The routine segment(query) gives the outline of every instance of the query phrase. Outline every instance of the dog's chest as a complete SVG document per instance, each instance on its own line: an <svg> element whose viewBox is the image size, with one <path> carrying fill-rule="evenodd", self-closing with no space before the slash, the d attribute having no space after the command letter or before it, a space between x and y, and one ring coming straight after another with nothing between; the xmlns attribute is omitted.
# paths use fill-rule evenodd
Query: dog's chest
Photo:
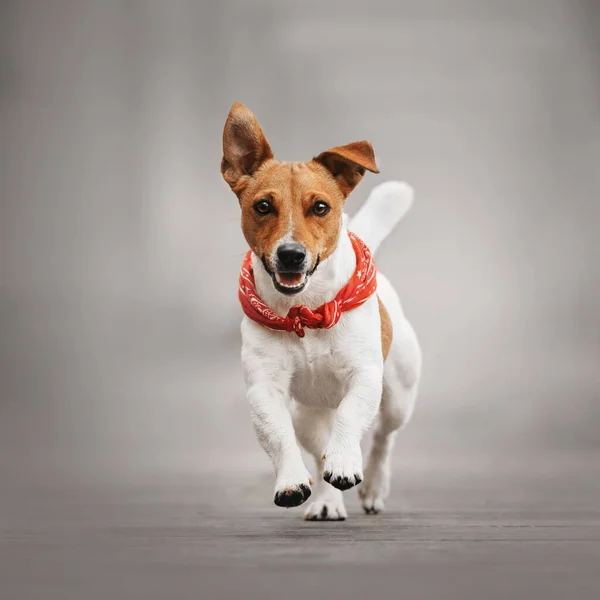
<svg viewBox="0 0 600 600"><path fill-rule="evenodd" d="M291 349L293 356L294 368L291 381L291 392L296 401L309 406L324 406L334 408L338 406L346 393L349 379L353 371L347 353L340 343L338 336L325 331L321 331L316 334L309 332L305 338L296 340Z"/></svg>

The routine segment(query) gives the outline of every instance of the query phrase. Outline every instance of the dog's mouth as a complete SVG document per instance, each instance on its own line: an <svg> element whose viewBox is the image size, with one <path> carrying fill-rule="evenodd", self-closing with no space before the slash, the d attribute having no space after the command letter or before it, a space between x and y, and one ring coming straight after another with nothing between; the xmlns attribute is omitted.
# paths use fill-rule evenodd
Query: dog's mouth
<svg viewBox="0 0 600 600"><path fill-rule="evenodd" d="M274 274L275 280L278 285L290 290L296 290L297 288L304 287L307 277L306 273L282 273L278 272Z"/></svg>
<svg viewBox="0 0 600 600"><path fill-rule="evenodd" d="M263 255L262 261L265 268L271 277L275 288L278 292L288 295L294 295L299 293L304 290L310 277L316 270L320 261L320 257L317 257L315 264L309 271L294 272L272 271Z"/></svg>

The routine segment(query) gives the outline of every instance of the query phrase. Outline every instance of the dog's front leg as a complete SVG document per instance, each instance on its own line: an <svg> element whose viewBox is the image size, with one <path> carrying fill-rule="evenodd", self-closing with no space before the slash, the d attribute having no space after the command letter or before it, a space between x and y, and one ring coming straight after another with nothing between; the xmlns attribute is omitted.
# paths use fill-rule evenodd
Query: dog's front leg
<svg viewBox="0 0 600 600"><path fill-rule="evenodd" d="M248 398L252 420L259 442L271 459L276 475L274 501L276 505L286 507L298 506L308 499L311 494L312 479L304 464L296 438L291 416L287 406L292 368L284 359L286 353L276 352L276 346L272 357L264 345L244 344L243 359Z"/></svg>
<svg viewBox="0 0 600 600"><path fill-rule="evenodd" d="M363 477L362 470L362 455L360 445L361 437L372 423L377 414L381 402L383 371L382 365L374 365L367 367L360 368L354 376L347 394L338 407L330 439L324 455L323 476L328 483L341 490L346 490L360 483Z"/></svg>
<svg viewBox="0 0 600 600"><path fill-rule="evenodd" d="M286 507L298 506L308 499L311 494L311 488L312 480L304 464L296 439L290 413L286 405L286 398L281 388L271 381L267 382L260 376L255 375L250 377L247 396L250 404L252 420L260 443L271 459L276 473L276 479L274 501L276 505Z"/></svg>

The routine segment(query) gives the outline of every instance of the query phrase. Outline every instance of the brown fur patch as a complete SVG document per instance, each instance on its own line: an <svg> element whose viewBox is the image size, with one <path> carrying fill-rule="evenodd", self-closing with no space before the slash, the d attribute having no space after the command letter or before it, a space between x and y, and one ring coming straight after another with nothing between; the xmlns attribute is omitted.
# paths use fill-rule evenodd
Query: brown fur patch
<svg viewBox="0 0 600 600"><path fill-rule="evenodd" d="M249 181L239 196L242 213L242 230L249 245L258 256L265 256L268 262L277 242L287 234L295 241L303 244L312 255L314 263L319 255L323 261L332 253L337 244L341 222L344 198L333 178L321 165L314 163L290 163L273 160L267 160ZM270 214L262 215L255 211L254 204L262 199L268 200L274 209ZM326 216L316 216L311 209L317 201L325 201L331 208Z"/></svg>
<svg viewBox="0 0 600 600"><path fill-rule="evenodd" d="M332 173L345 196L347 196L362 179L366 169L374 173L379 173L376 163L372 145L367 141L361 141L349 144L345 146L336 147L320 154L314 160L323 164Z"/></svg>
<svg viewBox="0 0 600 600"><path fill-rule="evenodd" d="M240 103L234 103L228 116L223 134L223 156L221 164L221 171L225 180L237 194L239 189L244 187L247 177L252 175L264 161L273 157L272 151L257 120L249 109Z"/></svg>
<svg viewBox="0 0 600 600"><path fill-rule="evenodd" d="M362 178L366 169L378 173L372 146L369 142L363 141L333 148L306 162L284 162L276 160L258 122L250 110L236 102L232 107L226 122L223 134L223 155L221 170L224 178L238 197L242 211L242 230L251 249L259 256L264 257L269 265L276 243L289 233L292 240L303 244L313 257L313 268L318 256L321 261L329 257L337 245L342 218L342 208L346 197ZM263 199L268 201L273 209L266 214L261 214L255 210L256 203ZM312 210L318 200L330 206L328 213L320 217Z"/></svg>
<svg viewBox="0 0 600 600"><path fill-rule="evenodd" d="M387 310L379 297L378 296L379 309L381 324L381 334L382 350L384 361L387 357L391 346L393 335L393 330L392 323Z"/></svg>

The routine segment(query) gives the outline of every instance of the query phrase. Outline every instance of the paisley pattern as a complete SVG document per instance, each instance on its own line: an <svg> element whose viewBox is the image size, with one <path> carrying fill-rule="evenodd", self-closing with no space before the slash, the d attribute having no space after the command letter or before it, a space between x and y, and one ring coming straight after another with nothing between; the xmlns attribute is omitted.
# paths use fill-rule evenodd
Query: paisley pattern
<svg viewBox="0 0 600 600"><path fill-rule="evenodd" d="M304 305L295 305L288 312L287 317L280 317L266 305L258 295L255 284L250 251L245 256L240 274L238 296L244 312L249 318L269 329L294 332L300 337L305 337L304 328L315 329L328 329L334 326L339 320L343 312L351 310L361 305L371 296L375 293L377 286L376 275L377 271L370 250L355 234L348 232L352 244L356 255L357 265L354 273L348 283L339 291L334 300L324 304L313 310Z"/></svg>

